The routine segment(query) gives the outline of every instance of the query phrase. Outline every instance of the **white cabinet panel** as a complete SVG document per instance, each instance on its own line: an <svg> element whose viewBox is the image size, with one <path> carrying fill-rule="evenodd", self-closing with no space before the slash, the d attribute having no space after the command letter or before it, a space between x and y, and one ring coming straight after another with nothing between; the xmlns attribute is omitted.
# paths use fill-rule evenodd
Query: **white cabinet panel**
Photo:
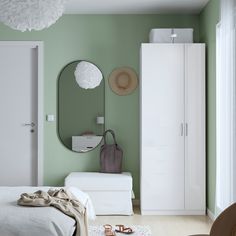
<svg viewBox="0 0 236 236"><path fill-rule="evenodd" d="M184 208L184 139L181 126L184 122L184 69L183 65L184 57L184 44L175 45L163 44L159 45L153 44L143 44L142 47L142 112L141 118L142 122L142 138L141 142L142 148L142 197L145 201L141 200L142 208L146 209L170 209L175 210ZM168 64L168 70L166 67Z"/></svg>
<svg viewBox="0 0 236 236"><path fill-rule="evenodd" d="M141 103L141 211L145 214L205 214L205 54L205 46L202 44L142 44L141 53Z"/></svg>
<svg viewBox="0 0 236 236"><path fill-rule="evenodd" d="M158 150L158 148L144 148L143 151L146 157L143 166L143 171L149 174L143 175L142 180L143 187L142 188L142 199L146 200L141 202L142 206L142 209L149 210L155 209L156 210L180 210L184 208L184 167L182 157L179 161L177 156L171 153L166 150Z"/></svg>
<svg viewBox="0 0 236 236"><path fill-rule="evenodd" d="M185 47L185 116L187 128L186 132L185 149L185 187L186 191L185 196L185 207L189 210L194 210L205 209L205 46L202 44L186 44Z"/></svg>

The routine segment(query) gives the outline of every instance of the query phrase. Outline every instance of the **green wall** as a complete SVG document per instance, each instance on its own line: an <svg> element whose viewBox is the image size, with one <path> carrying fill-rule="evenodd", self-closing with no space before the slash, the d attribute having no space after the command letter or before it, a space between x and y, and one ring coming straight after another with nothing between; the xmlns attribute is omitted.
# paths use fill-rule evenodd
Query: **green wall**
<svg viewBox="0 0 236 236"><path fill-rule="evenodd" d="M200 16L200 42L205 42L207 47L207 80L206 84L207 96L207 206L211 212L215 213L215 196L216 174L216 25L219 20L219 0L211 0L201 13Z"/></svg>
<svg viewBox="0 0 236 236"><path fill-rule="evenodd" d="M141 42L148 42L148 36L150 29L157 27L193 27L195 31L194 37L196 42L198 42L199 36L199 17L192 15L64 15L56 24L45 30L38 32L27 32L23 33L12 30L0 23L0 40L40 40L44 41L45 50L44 63L45 69L44 76L44 114L57 114L57 78L60 71L66 64L74 60L83 59L96 63L102 71L106 80L105 89L105 109L106 127L115 130L118 142L124 151L124 170L131 171L134 178L134 188L137 198L139 198L139 89L136 89L130 96L118 96L111 91L107 82L107 78L113 69L120 66L129 66L134 68L138 74L139 70L139 51ZM99 170L99 148L84 154L78 154L70 151L62 145L57 136L57 122L49 123L45 121L44 128L44 185L62 185L66 175L72 171L95 171Z"/></svg>

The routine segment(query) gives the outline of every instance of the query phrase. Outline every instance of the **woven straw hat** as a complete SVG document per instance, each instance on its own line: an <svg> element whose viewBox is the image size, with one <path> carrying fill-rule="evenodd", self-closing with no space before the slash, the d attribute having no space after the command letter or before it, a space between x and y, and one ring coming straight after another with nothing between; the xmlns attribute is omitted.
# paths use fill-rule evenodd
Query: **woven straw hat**
<svg viewBox="0 0 236 236"><path fill-rule="evenodd" d="M131 68L127 67L121 67L112 71L112 72L109 77L108 82L109 80L109 85L113 92L114 92L118 95L125 96L123 95L127 95L133 92L136 88L138 84L138 80L136 72Z"/></svg>

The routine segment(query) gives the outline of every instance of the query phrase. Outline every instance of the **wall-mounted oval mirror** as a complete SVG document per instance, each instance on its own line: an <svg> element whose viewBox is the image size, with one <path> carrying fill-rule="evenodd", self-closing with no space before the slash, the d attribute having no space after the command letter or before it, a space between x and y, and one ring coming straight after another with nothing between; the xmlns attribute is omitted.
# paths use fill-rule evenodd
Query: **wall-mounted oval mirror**
<svg viewBox="0 0 236 236"><path fill-rule="evenodd" d="M93 63L86 61L75 61L66 65L61 72L58 79L58 134L61 141L66 147L75 152L86 152L92 150L101 142L105 124L104 125L105 105L105 92L103 75L99 68Z"/></svg>

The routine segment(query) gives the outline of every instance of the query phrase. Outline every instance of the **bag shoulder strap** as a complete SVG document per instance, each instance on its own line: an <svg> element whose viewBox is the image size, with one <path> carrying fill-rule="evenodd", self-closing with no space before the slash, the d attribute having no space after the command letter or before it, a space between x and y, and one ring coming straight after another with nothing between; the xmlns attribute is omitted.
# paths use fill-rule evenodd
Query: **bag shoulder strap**
<svg viewBox="0 0 236 236"><path fill-rule="evenodd" d="M106 136L108 133L112 134L113 140L116 145L117 145L117 144L114 131L110 129L108 130L106 130L103 135L104 139L104 144L106 144Z"/></svg>

